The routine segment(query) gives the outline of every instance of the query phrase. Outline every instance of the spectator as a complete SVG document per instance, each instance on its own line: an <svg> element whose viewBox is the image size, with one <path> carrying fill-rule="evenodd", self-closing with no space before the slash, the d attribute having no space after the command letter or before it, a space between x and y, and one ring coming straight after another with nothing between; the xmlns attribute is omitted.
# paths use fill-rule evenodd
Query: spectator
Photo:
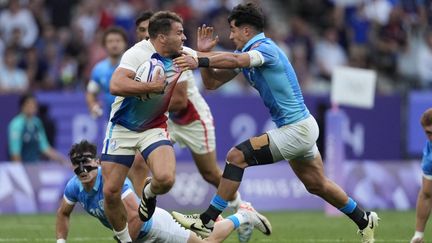
<svg viewBox="0 0 432 243"><path fill-rule="evenodd" d="M71 22L72 16L72 14L79 0L45 0L45 5L47 9L47 13L49 16L50 21L51 19L51 24L57 29L63 28L65 27L69 27Z"/></svg>
<svg viewBox="0 0 432 243"><path fill-rule="evenodd" d="M288 45L294 52L298 49L301 49L303 54L305 55L304 58L306 58L307 63L308 67L311 63L313 58L313 40L311 34L311 30L309 24L299 17L295 16L289 21L291 30L286 40L285 40Z"/></svg>
<svg viewBox="0 0 432 243"><path fill-rule="evenodd" d="M387 0L368 0L370 1L366 1L365 10L365 14L368 19L373 22L379 25L386 25L388 22L390 14L392 7L391 3Z"/></svg>
<svg viewBox="0 0 432 243"><path fill-rule="evenodd" d="M8 8L4 10L0 13L0 32L2 33L6 43L10 43L14 29L18 29L22 35L20 41L20 45L26 48L31 47L35 42L38 36L38 28L35 21L34 17L31 12L27 9L22 7L19 0L10 0Z"/></svg>
<svg viewBox="0 0 432 243"><path fill-rule="evenodd" d="M332 27L328 27L324 32L323 39L318 42L315 49L316 51L316 60L319 71L319 76L326 80L330 80L332 73L336 67L346 65L347 63L347 57L342 47L338 42L338 34L336 29Z"/></svg>
<svg viewBox="0 0 432 243"><path fill-rule="evenodd" d="M431 89L432 87L432 28L431 28L426 31L425 36L425 40L424 45L422 45L419 49L418 56L418 60L417 64L421 87Z"/></svg>
<svg viewBox="0 0 432 243"><path fill-rule="evenodd" d="M30 80L31 87L31 90L35 89L40 87L45 76L48 68L48 65L46 61L37 54L37 49L33 47L33 48L28 49L24 57L19 65L19 67L26 70L28 80Z"/></svg>
<svg viewBox="0 0 432 243"><path fill-rule="evenodd" d="M398 55L401 51L407 47L408 42L406 30L404 28L402 20L402 14L401 10L395 8L391 13L387 24L379 29L377 39L375 43L376 49L373 56L375 65L378 70L392 77L396 74L397 60Z"/></svg>
<svg viewBox="0 0 432 243"><path fill-rule="evenodd" d="M0 93L22 93L27 91L29 86L29 81L25 71L19 68L18 69L17 56L18 56L17 51L13 48L10 47L5 50L4 55L4 65L0 67Z"/></svg>
<svg viewBox="0 0 432 243"><path fill-rule="evenodd" d="M20 99L19 103L21 111L9 124L8 130L9 146L9 151L12 161L17 162L34 162L43 160L42 155L45 155L48 159L65 163L67 162L64 156L59 153L49 145L42 122L36 115L38 107L37 106L37 102L35 98L32 94L25 94Z"/></svg>
<svg viewBox="0 0 432 243"><path fill-rule="evenodd" d="M424 26L432 26L432 0L419 0L422 4L420 8L420 11L421 21Z"/></svg>
<svg viewBox="0 0 432 243"><path fill-rule="evenodd" d="M347 14L347 22L349 28L351 32L351 42L357 45L365 45L369 42L370 26L371 28L370 23L365 14L365 7L364 3L361 3L354 9L352 14Z"/></svg>

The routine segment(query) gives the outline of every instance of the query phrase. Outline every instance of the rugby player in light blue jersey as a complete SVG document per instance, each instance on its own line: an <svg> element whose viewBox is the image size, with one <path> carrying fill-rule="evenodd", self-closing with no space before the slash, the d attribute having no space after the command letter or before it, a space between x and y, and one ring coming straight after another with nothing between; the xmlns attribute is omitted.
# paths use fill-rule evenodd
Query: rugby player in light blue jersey
<svg viewBox="0 0 432 243"><path fill-rule="evenodd" d="M230 233L242 224L251 224L258 229L262 231L271 230L271 225L267 219L258 213L247 203L242 203L239 210L234 214L217 222L214 231L207 240L203 240L194 233L181 227L174 220L168 212L160 208L156 208L155 212L149 220L144 223L139 219L138 212L139 197L135 193L132 185L128 178L122 185L121 194L122 202L125 206L127 214L128 226L131 237L135 242L180 243L189 243L220 242L229 236ZM79 204L84 208L86 212L95 217L107 228L112 229L111 225L106 217L104 207L103 183L102 174L98 159L96 157L96 146L86 141L82 141L72 146L69 154L76 176L70 179L66 186L61 204L57 212L56 229L56 235L57 243L65 243L69 232L69 220L75 204ZM119 243L122 239L115 238Z"/></svg>
<svg viewBox="0 0 432 243"><path fill-rule="evenodd" d="M432 108L429 108L422 114L420 122L423 129L427 137L427 141L423 150L422 164L421 164L423 173L422 184L421 190L419 192L417 201L416 212L416 223L415 232L413 238L411 239L411 243L424 243L424 231L432 209Z"/></svg>
<svg viewBox="0 0 432 243"><path fill-rule="evenodd" d="M324 175L323 161L316 145L319 132L318 125L304 103L302 93L294 70L285 53L269 38L263 33L264 25L264 18L260 10L256 5L249 3L237 5L233 10L228 18L230 29L230 38L234 43L237 49L236 53L222 52L209 52L217 42L217 38L213 38L213 29L204 26L198 30L198 58L188 55L175 59L175 63L184 70L204 67L201 72L205 86L209 89L215 89L232 79L241 71L252 87L258 91L264 104L267 108L277 128L256 137L251 138L235 146L228 152L222 180L219 185L217 193L213 198L208 209L200 215L185 215L175 212L173 214L177 221L187 228L192 227L198 231L210 231L216 218L226 207L227 201L238 189L243 176L244 169L249 166L255 166L268 164L283 160L288 160L291 167L310 193L317 195L344 213L357 224L363 242L374 242L374 231L379 219L375 212L366 212L337 185Z"/></svg>
<svg viewBox="0 0 432 243"><path fill-rule="evenodd" d="M121 57L126 50L127 46L127 36L124 30L119 27L111 27L104 31L102 43L107 53L107 57L96 64L91 71L91 76L87 86L86 98L88 107L91 114L94 118L101 116L103 113L106 117L106 121L109 118L112 104L115 98L110 92L109 88L112 74L119 64ZM103 109L96 95L100 94L104 97L102 97Z"/></svg>

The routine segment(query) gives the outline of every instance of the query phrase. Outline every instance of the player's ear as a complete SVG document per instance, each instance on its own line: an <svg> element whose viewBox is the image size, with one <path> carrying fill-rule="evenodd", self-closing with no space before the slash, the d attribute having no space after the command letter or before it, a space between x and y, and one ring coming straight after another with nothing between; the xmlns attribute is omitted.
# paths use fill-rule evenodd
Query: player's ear
<svg viewBox="0 0 432 243"><path fill-rule="evenodd" d="M166 36L163 34L158 34L158 37L156 38L158 38L160 42L164 44L166 41Z"/></svg>
<svg viewBox="0 0 432 243"><path fill-rule="evenodd" d="M99 167L101 165L101 161L100 158L96 158L95 161L96 159L96 163Z"/></svg>

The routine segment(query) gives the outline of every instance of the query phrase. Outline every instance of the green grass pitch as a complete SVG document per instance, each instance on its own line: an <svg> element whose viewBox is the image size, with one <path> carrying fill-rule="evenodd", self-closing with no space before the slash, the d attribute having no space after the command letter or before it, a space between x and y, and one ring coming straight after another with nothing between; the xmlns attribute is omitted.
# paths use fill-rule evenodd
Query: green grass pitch
<svg viewBox="0 0 432 243"><path fill-rule="evenodd" d="M346 217L326 217L323 212L291 212L272 212L264 213L269 219L273 226L273 234L267 237L260 232L255 230L250 242L273 242L277 243L288 242L327 242L331 243L336 242L360 242L360 238L356 233L356 226ZM0 242L55 242L55 215L0 215ZM381 219L380 224L376 232L376 242L408 242L413 233L414 229L415 214L414 211L401 212L388 211L378 212ZM82 214L72 214L71 221L71 226L68 239L68 243L77 242L114 242L111 237L111 232L105 228L94 218L88 215ZM236 232L234 232L226 242L238 242ZM432 242L432 234L431 230L426 230L427 242Z"/></svg>

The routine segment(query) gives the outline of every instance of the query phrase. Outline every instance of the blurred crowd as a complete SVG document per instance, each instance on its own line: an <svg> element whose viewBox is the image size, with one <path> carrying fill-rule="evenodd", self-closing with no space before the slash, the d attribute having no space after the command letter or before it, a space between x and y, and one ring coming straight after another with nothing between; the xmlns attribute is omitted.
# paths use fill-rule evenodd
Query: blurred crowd
<svg viewBox="0 0 432 243"><path fill-rule="evenodd" d="M316 0L288 1L266 0L262 7L268 18L266 34L274 39L287 53L298 75L299 81L305 92L318 93L329 92L332 71L339 66L347 66L372 69L378 71L378 92L386 94L415 89L432 89L432 0ZM89 78L91 67L106 55L101 42L103 31L108 27L114 25L123 27L129 35L129 46L135 42L135 19L138 14L146 10L173 10L183 17L188 46L195 48L196 28L203 23L214 26L220 40L218 48L222 50L234 50L229 37L227 17L232 7L243 1L239 0L31 0L0 0L0 93L22 93L41 90L84 90ZM218 91L228 94L253 93L245 81L240 78Z"/></svg>

